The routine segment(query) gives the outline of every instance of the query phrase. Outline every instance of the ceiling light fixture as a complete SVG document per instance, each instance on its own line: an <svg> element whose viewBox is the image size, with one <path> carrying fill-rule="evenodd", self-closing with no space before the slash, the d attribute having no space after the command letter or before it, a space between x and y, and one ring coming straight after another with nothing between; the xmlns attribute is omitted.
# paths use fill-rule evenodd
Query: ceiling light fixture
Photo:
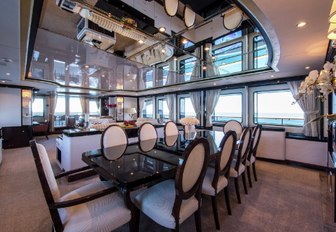
<svg viewBox="0 0 336 232"><path fill-rule="evenodd" d="M168 15L172 17L175 16L178 10L179 2L178 0L164 0L164 7L165 11Z"/></svg>
<svg viewBox="0 0 336 232"><path fill-rule="evenodd" d="M244 16L242 10L237 7L233 7L222 15L223 19L223 24L224 28L230 31L232 31L238 28L241 24L243 20Z"/></svg>
<svg viewBox="0 0 336 232"><path fill-rule="evenodd" d="M165 49L162 49L161 52L164 53L166 52Z"/></svg>
<svg viewBox="0 0 336 232"><path fill-rule="evenodd" d="M183 11L184 19L184 23L187 28L188 28L192 27L195 23L196 17L196 13L189 7L191 6L185 5L184 12Z"/></svg>
<svg viewBox="0 0 336 232"><path fill-rule="evenodd" d="M305 69L310 69L310 66L306 66Z"/></svg>
<svg viewBox="0 0 336 232"><path fill-rule="evenodd" d="M296 25L298 28L301 28L307 25L308 24L304 21L302 21L300 22Z"/></svg>
<svg viewBox="0 0 336 232"><path fill-rule="evenodd" d="M205 46L204 49L205 51L209 51L211 49L207 46Z"/></svg>
<svg viewBox="0 0 336 232"><path fill-rule="evenodd" d="M138 42L139 44L143 44L145 42L143 40L139 40Z"/></svg>
<svg viewBox="0 0 336 232"><path fill-rule="evenodd" d="M8 72L5 74L8 76L11 74Z"/></svg>
<svg viewBox="0 0 336 232"><path fill-rule="evenodd" d="M84 68L88 69L89 67L89 65L85 65Z"/></svg>
<svg viewBox="0 0 336 232"><path fill-rule="evenodd" d="M329 22L332 23L336 23L336 1L333 1L333 2L330 15L329 18Z"/></svg>
<svg viewBox="0 0 336 232"><path fill-rule="evenodd" d="M166 31L166 28L162 26L160 28L159 26L159 31L162 33Z"/></svg>
<svg viewBox="0 0 336 232"><path fill-rule="evenodd" d="M181 40L182 44L187 44L188 40L184 38L183 40L182 38L182 42Z"/></svg>

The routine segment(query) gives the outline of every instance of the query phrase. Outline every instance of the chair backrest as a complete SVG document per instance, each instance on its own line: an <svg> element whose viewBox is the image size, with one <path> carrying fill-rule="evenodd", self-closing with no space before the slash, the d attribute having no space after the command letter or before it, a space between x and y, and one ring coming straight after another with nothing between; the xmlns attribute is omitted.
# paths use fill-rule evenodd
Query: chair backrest
<svg viewBox="0 0 336 232"><path fill-rule="evenodd" d="M179 135L177 133L176 135L166 136L164 137L164 141L166 145L166 146L171 147L174 145L175 145Z"/></svg>
<svg viewBox="0 0 336 232"><path fill-rule="evenodd" d="M139 143L139 147L142 152L148 152L152 150L155 146L157 141L156 139L151 139L147 140L140 140Z"/></svg>
<svg viewBox="0 0 336 232"><path fill-rule="evenodd" d="M118 125L112 125L110 126L109 126L103 131L101 139L101 148L103 148L121 145L129 143L128 142L127 135L123 128L122 128Z"/></svg>
<svg viewBox="0 0 336 232"><path fill-rule="evenodd" d="M230 130L235 131L237 135L237 138L239 138L242 132L243 128L240 122L235 120L230 120L226 122L223 128L224 133L228 132Z"/></svg>
<svg viewBox="0 0 336 232"><path fill-rule="evenodd" d="M241 163L245 164L246 158L249 152L251 136L251 131L249 127L245 127L240 137L240 139L238 147L238 152L236 165L235 169L238 170L240 163Z"/></svg>
<svg viewBox="0 0 336 232"><path fill-rule="evenodd" d="M179 166L176 175L175 179L176 197L179 198L178 201L188 198L192 196L200 197L200 187L205 175L205 174L209 159L209 145L208 141L204 138L200 138L195 140L190 143L182 156L184 160Z"/></svg>
<svg viewBox="0 0 336 232"><path fill-rule="evenodd" d="M34 159L40 181L45 198L48 206L52 205L59 200L60 196L60 191L52 169L48 155L46 150L44 146L40 144L37 144L35 140L30 141L30 145ZM63 228L63 225L61 221L60 217L56 208L54 209L49 207L49 209L55 228Z"/></svg>
<svg viewBox="0 0 336 232"><path fill-rule="evenodd" d="M250 152L250 156L252 155L256 156L256 153L261 136L262 129L262 125L259 124L255 127L254 128L252 134L251 147ZM250 158L249 156L248 160Z"/></svg>
<svg viewBox="0 0 336 232"><path fill-rule="evenodd" d="M220 152L216 157L215 167L215 171L213 180L212 185L215 189L217 188L217 184L219 177L219 176L223 175L228 178L231 164L235 152L237 137L236 132L230 130L226 133L225 134L221 142L220 147Z"/></svg>
<svg viewBox="0 0 336 232"><path fill-rule="evenodd" d="M166 123L164 129L164 133L165 137L167 136L171 136L178 135L179 132L177 127L175 123L172 121L170 121Z"/></svg>
<svg viewBox="0 0 336 232"><path fill-rule="evenodd" d="M139 141L144 140L146 140L157 139L158 135L157 136L157 132L154 126L150 123L145 123L140 126L138 134L139 136Z"/></svg>

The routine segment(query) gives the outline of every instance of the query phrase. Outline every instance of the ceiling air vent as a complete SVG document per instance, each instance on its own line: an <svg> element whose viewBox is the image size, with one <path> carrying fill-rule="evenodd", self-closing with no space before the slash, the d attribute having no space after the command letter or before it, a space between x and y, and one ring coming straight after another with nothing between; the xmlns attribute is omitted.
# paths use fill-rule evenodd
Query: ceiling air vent
<svg viewBox="0 0 336 232"><path fill-rule="evenodd" d="M113 31L109 31L88 20L89 19L82 18L79 22L77 26L77 39L90 45L103 50L113 53L113 45L116 43L115 34Z"/></svg>

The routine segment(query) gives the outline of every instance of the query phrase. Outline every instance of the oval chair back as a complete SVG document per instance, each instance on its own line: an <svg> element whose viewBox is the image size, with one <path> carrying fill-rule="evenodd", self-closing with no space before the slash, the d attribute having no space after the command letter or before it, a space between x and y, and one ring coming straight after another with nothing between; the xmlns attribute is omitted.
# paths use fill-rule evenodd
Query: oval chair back
<svg viewBox="0 0 336 232"><path fill-rule="evenodd" d="M223 128L224 133L228 132L230 130L235 131L237 135L237 138L240 138L243 128L240 122L236 120L230 120L226 122Z"/></svg>
<svg viewBox="0 0 336 232"><path fill-rule="evenodd" d="M177 127L175 123L172 121L170 121L166 123L164 127L164 134L165 138L167 136L173 136L178 135L179 132Z"/></svg>
<svg viewBox="0 0 336 232"><path fill-rule="evenodd" d="M229 173L235 150L237 138L236 132L230 130L226 133L221 142L220 147L220 154L216 156L215 165L215 170L214 177L212 183L213 188L216 190L219 177L222 175L226 177L228 180L229 176Z"/></svg>
<svg viewBox="0 0 336 232"><path fill-rule="evenodd" d="M238 170L239 168L240 163L246 164L245 163L246 159L249 152L249 148L251 136L251 132L250 128L246 127L243 131L240 137L240 141L238 146L238 150L237 161L235 169Z"/></svg>
<svg viewBox="0 0 336 232"><path fill-rule="evenodd" d="M138 132L139 140L140 141L144 140L148 140L157 139L158 135L157 136L157 132L155 128L152 124L147 122L141 125Z"/></svg>
<svg viewBox="0 0 336 232"><path fill-rule="evenodd" d="M128 142L127 135L124 129L122 128L118 125L112 125L108 127L103 131L101 139L101 146L102 150L103 148L115 146L127 144Z"/></svg>
<svg viewBox="0 0 336 232"><path fill-rule="evenodd" d="M254 128L252 134L252 139L251 143L250 156L253 155L255 158L256 156L256 154L259 142L260 142L262 127L263 126L259 124L255 127Z"/></svg>

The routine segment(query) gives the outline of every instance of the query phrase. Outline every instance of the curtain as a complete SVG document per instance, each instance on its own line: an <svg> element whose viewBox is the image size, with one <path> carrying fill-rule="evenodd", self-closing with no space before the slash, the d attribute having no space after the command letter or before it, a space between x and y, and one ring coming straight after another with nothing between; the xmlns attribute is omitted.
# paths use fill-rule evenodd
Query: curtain
<svg viewBox="0 0 336 232"><path fill-rule="evenodd" d="M53 132L54 130L54 116L57 103L57 95L53 94L50 97L50 101L49 108L50 110L49 115L50 131Z"/></svg>
<svg viewBox="0 0 336 232"><path fill-rule="evenodd" d="M100 99L99 98L95 99L95 100L97 107L98 111L100 108Z"/></svg>
<svg viewBox="0 0 336 232"><path fill-rule="evenodd" d="M200 78L200 61L199 59L195 61L195 64L192 71L191 76L191 80L196 80ZM199 58L200 58L200 50L201 49L197 48L195 50L195 56Z"/></svg>
<svg viewBox="0 0 336 232"><path fill-rule="evenodd" d="M319 128L318 121L307 124L310 120L317 118L319 115L319 101L317 100L318 94L315 90L312 94L306 94L300 97L299 93L298 92L298 88L300 85L300 81L289 81L291 82L287 82L287 83L294 98L297 102L297 103L303 111L304 113L304 135L307 136L314 137L318 137L319 135Z"/></svg>
<svg viewBox="0 0 336 232"><path fill-rule="evenodd" d="M139 74L138 75L139 79L138 77L139 82L139 84L138 82L139 88L137 89L141 90L145 89L145 84L144 80L145 74L147 70L146 68L140 68L142 69L138 69Z"/></svg>
<svg viewBox="0 0 336 232"><path fill-rule="evenodd" d="M209 50L204 52L206 52L206 63L207 77L211 77L220 75L219 71L217 66L214 65L212 54L212 43L206 43L205 46L209 48Z"/></svg>
<svg viewBox="0 0 336 232"><path fill-rule="evenodd" d="M194 110L196 113L196 117L200 122L201 116L200 118L201 112L201 106L200 102L201 96L201 92L199 91L195 92L191 92L190 94L191 102L193 106Z"/></svg>
<svg viewBox="0 0 336 232"><path fill-rule="evenodd" d="M86 106L86 98L84 97L80 97L80 102L83 114L87 114L88 113L87 109L88 110Z"/></svg>
<svg viewBox="0 0 336 232"><path fill-rule="evenodd" d="M206 113L206 127L211 127L212 125L211 115L212 115L217 104L218 100L220 96L221 89L217 89L215 90L207 90L206 93L206 107L205 105Z"/></svg>
<svg viewBox="0 0 336 232"><path fill-rule="evenodd" d="M165 95L165 97L169 111L169 119L173 121L175 121L175 116L174 118L175 114L174 109L175 109L174 105L175 99L175 95L173 94L167 94L169 95Z"/></svg>
<svg viewBox="0 0 336 232"><path fill-rule="evenodd" d="M169 69L167 80L165 85L171 85L176 83L176 79L177 75L176 70L176 60L175 62L174 58L171 58L169 62L168 61Z"/></svg>
<svg viewBox="0 0 336 232"><path fill-rule="evenodd" d="M146 98L139 98L139 117L141 118L142 117L142 113L144 109L144 105Z"/></svg>

